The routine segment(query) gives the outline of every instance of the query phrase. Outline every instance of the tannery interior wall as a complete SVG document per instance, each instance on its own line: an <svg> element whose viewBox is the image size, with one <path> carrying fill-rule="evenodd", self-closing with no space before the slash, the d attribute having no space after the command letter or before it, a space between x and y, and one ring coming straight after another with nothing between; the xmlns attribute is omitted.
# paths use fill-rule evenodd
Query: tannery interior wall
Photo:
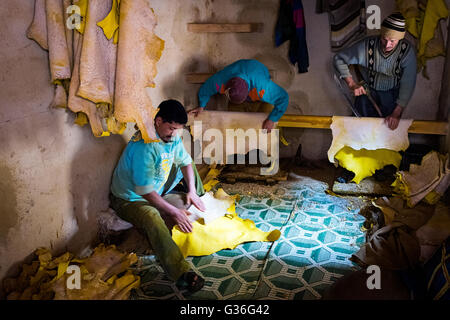
<svg viewBox="0 0 450 320"><path fill-rule="evenodd" d="M74 124L74 114L66 109L49 109L53 93L49 72L47 53L25 35L33 16L34 0L3 0L0 9L0 248L0 279L17 270L16 265L40 246L49 247L56 253L66 250L77 252L86 247L95 235L97 213L108 208L108 192L111 174L121 152L134 129L130 123L125 134L94 139L89 126L80 127ZM197 92L199 85L186 83L185 74L192 72L213 72L238 59L255 57L276 71L275 80L287 90L290 96L289 114L318 115L350 115L350 111L331 78L330 69L332 54L329 41L329 27L327 14L316 14L314 0L303 0L310 65L308 73L298 74L287 58L288 42L275 49L273 38L279 0L149 0L158 18L156 34L165 41L165 49L157 66L156 87L147 90L155 106L164 99L173 98L182 101L188 109L197 106ZM428 62L430 81L418 75L417 87L412 100L403 117L434 121L437 112L441 76L444 57L438 57ZM324 158L331 142L331 131L319 129L285 129L284 134L290 145L281 147L281 156L294 156L298 144L302 144L303 156L312 159ZM187 32L189 22L244 22L263 23L262 30L249 34L205 34ZM380 5L382 19L394 9L395 2L390 0L368 1L366 5L375 4ZM224 102L216 98L218 104Z"/></svg>

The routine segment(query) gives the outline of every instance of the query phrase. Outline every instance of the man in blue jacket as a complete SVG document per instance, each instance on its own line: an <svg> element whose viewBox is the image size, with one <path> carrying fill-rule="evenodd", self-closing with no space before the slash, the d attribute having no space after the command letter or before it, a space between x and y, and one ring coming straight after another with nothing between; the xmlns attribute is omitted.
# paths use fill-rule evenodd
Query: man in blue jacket
<svg viewBox="0 0 450 320"><path fill-rule="evenodd" d="M286 111L289 101L289 97L286 91L271 80L269 72L266 66L256 60L238 60L211 76L201 87L198 93L199 107L190 111L191 114L198 115L206 106L211 97L216 94L224 94L231 103L235 105L240 105L245 102L262 102L271 105L269 109L264 105L262 110L251 110L256 111L264 112L272 109L266 120L262 123L262 128L270 132L274 125ZM233 107L229 110L239 110ZM245 109L241 111L250 111Z"/></svg>

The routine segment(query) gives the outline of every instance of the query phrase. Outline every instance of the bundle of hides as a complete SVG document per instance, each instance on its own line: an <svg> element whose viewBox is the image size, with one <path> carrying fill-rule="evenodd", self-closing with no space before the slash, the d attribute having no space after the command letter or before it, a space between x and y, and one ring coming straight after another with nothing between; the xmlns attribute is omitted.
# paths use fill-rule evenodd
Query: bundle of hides
<svg viewBox="0 0 450 320"><path fill-rule="evenodd" d="M372 204L382 211L386 224L375 232L368 240L366 244L350 258L362 266L375 265L392 270L397 270L406 269L428 261L434 253L450 235L450 211L448 207L441 202L436 205L430 205L422 202L413 208L409 208L404 200L398 197L389 198L383 197L376 200Z"/></svg>
<svg viewBox="0 0 450 320"><path fill-rule="evenodd" d="M411 164L409 171L401 171L397 172L396 177L397 177L393 184L395 193L396 193L406 200L409 207L413 207L423 199L425 201L430 204L435 204L443 196L450 184L450 169L449 154L443 155L435 151L431 151L423 157L420 165L415 164Z"/></svg>
<svg viewBox="0 0 450 320"><path fill-rule="evenodd" d="M53 258L49 250L45 248L40 248L35 251L37 259L28 264L24 264L18 278L6 278L3 283L4 290L9 300L48 300L52 299L59 300L73 300L128 299L131 290L140 286L140 277L133 274L129 267L138 261L135 253L121 253L113 246L106 247L102 244L96 248L91 256L83 259L74 258L74 255L69 252ZM68 286L72 271L68 273L68 266L77 265L81 271L81 276L79 289Z"/></svg>
<svg viewBox="0 0 450 320"><path fill-rule="evenodd" d="M412 123L412 120L402 119L395 130L391 130L384 122L384 118L363 118L333 116L331 127L333 138L332 143L328 151L328 159L333 164L336 159L339 165L356 174L352 181L358 183L363 179L373 175L376 171L388 165L393 165L398 169L401 162L401 156L399 152L407 149L409 145L408 134L408 129Z"/></svg>
<svg viewBox="0 0 450 320"><path fill-rule="evenodd" d="M157 37L153 31L157 23L155 15L147 0L73 0L35 0L34 18L27 32L28 38L35 40L43 49L48 50L51 80L55 87L55 93L51 106L67 108L76 113L75 124L84 125L89 121L93 134L98 137L124 133L127 122L136 122L146 143L156 139L153 122L156 111L146 93L146 87L155 87L154 80L156 73L156 64L160 59L164 46L164 41Z"/></svg>
<svg viewBox="0 0 450 320"><path fill-rule="evenodd" d="M429 79L426 69L426 61L437 56L445 56L445 47L442 29L439 21L448 17L448 11L445 0L396 0L397 6L406 20L407 31L416 38L417 56L418 71L422 70L425 77Z"/></svg>
<svg viewBox="0 0 450 320"><path fill-rule="evenodd" d="M206 209L204 213L198 211L190 207L193 223L193 231L190 233L182 233L177 225L172 230L172 237L174 241L179 247L184 257L191 256L199 256L208 255L224 249L233 249L238 245L245 242L254 241L277 241L281 234L280 231L276 229L269 232L265 232L257 228L254 222L248 219L243 219L238 216L235 210L235 202L236 196L230 196L223 191L223 189L218 189L214 195L210 192L201 197L205 205Z"/></svg>

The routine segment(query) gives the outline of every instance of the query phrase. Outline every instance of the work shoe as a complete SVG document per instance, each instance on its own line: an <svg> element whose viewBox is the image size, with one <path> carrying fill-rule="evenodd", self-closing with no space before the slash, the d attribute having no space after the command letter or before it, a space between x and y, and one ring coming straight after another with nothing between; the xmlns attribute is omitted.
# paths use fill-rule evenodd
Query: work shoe
<svg viewBox="0 0 450 320"><path fill-rule="evenodd" d="M383 168L384 169L378 170L376 170L373 176L374 176L375 180L379 181L380 182L388 182L392 183L395 179L395 173L397 172L397 168L393 165L388 165Z"/></svg>
<svg viewBox="0 0 450 320"><path fill-rule="evenodd" d="M192 271L191 271L184 273L178 280L176 285L181 288L186 288L189 292L193 293L199 291L204 285L205 280L199 275Z"/></svg>
<svg viewBox="0 0 450 320"><path fill-rule="evenodd" d="M355 177L355 173L352 172L344 168L341 168L341 172L336 181L340 183L348 183Z"/></svg>

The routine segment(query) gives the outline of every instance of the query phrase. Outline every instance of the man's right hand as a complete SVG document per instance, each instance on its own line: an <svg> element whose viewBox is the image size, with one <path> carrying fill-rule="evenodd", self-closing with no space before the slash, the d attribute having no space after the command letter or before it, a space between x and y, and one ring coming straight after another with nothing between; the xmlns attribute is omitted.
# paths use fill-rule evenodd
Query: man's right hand
<svg viewBox="0 0 450 320"><path fill-rule="evenodd" d="M188 115L194 115L194 117L196 117L202 112L204 108L200 107L198 107L193 109L189 111L188 110Z"/></svg>
<svg viewBox="0 0 450 320"><path fill-rule="evenodd" d="M358 96L367 94L366 91L363 86L360 85L354 81L352 77L348 77L344 79L352 92L353 92L354 96Z"/></svg>
<svg viewBox="0 0 450 320"><path fill-rule="evenodd" d="M186 210L185 209L181 209L175 208L177 209L172 212L171 211L170 217L172 218L176 225L178 225L181 231L185 233L189 233L193 231L193 227L188 217L190 213Z"/></svg>

